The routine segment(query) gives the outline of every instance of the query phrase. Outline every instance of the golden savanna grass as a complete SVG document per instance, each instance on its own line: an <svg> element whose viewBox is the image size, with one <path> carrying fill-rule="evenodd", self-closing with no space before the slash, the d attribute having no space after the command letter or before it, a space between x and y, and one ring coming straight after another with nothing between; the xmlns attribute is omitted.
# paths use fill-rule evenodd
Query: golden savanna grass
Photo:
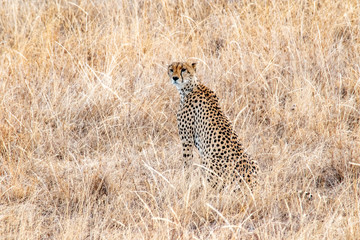
<svg viewBox="0 0 360 240"><path fill-rule="evenodd" d="M112 1L32 1L6 0L0 3L0 239L360 239L360 191L359 186L360 152L360 3L354 0L338 1L186 1ZM184 170L181 158L181 147L177 132L176 113L180 96L167 77L166 66L173 61L198 61L198 77L218 94L222 108L231 120L247 152L259 163L261 170L259 185L253 192L235 193L228 189L218 192L212 190L202 176L199 156L195 155L194 164Z"/></svg>

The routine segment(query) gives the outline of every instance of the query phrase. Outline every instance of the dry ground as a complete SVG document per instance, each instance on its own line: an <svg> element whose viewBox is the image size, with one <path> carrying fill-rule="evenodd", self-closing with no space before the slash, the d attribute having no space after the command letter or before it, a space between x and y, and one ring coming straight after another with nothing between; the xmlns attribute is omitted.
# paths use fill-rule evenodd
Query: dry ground
<svg viewBox="0 0 360 240"><path fill-rule="evenodd" d="M360 239L360 191L359 186L360 150L360 1L199 1L126 1L64 1L35 1L5 0L0 3L0 239ZM175 116L179 100L177 91L167 78L166 65L175 60L198 61L198 76L208 86L216 91L222 107L231 120L248 153L259 162L262 172L259 187L251 194L235 194L227 190L217 193L207 186L201 174L198 154L191 168L183 170ZM312 200L303 192L312 192Z"/></svg>

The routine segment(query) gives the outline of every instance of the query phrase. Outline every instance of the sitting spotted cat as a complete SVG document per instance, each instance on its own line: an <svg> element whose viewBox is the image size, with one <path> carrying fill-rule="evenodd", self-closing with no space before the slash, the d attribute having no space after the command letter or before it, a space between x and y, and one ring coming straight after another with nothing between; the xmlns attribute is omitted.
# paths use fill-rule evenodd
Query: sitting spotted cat
<svg viewBox="0 0 360 240"><path fill-rule="evenodd" d="M168 66L168 74L172 82L178 90L181 96L180 107L177 116L179 134L181 139L183 151L183 156L186 166L193 157L192 148L195 146L198 150L202 158L202 166L207 169L207 179L214 188L223 187L227 184L240 183L246 183L251 187L255 185L257 177L258 167L257 163L249 158L244 152L242 146L238 141L238 137L232 128L230 122L219 106L218 99L214 92L202 84L196 77L196 63L174 62Z"/></svg>

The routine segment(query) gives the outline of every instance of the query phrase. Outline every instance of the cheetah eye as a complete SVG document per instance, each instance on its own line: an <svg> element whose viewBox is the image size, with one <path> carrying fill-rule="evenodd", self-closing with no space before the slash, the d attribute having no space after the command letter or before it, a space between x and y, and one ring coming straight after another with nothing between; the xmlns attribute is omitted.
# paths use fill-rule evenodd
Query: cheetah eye
<svg viewBox="0 0 360 240"><path fill-rule="evenodd" d="M187 70L184 68L180 70L182 71L180 72L185 72Z"/></svg>
<svg viewBox="0 0 360 240"><path fill-rule="evenodd" d="M168 70L172 73L173 71L173 69Z"/></svg>

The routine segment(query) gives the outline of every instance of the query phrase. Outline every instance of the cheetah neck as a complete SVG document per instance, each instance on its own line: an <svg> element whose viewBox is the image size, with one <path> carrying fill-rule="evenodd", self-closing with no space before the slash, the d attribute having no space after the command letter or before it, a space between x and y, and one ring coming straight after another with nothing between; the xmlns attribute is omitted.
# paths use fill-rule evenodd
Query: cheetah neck
<svg viewBox="0 0 360 240"><path fill-rule="evenodd" d="M194 89L199 83L196 77L195 76L192 80L187 83L184 87L180 88L178 88L179 93L180 93L181 98L181 102L184 102L185 98L191 93L192 93Z"/></svg>

